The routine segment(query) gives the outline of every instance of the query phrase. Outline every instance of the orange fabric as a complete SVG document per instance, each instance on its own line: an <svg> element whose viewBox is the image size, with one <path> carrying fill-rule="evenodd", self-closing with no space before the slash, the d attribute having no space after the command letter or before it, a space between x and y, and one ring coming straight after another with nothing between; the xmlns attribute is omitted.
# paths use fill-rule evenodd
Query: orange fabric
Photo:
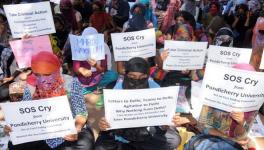
<svg viewBox="0 0 264 150"><path fill-rule="evenodd" d="M32 55L31 66L33 72L39 74L51 74L59 70L60 68L60 63L56 55L53 54L49 52L43 51L33 56Z"/></svg>

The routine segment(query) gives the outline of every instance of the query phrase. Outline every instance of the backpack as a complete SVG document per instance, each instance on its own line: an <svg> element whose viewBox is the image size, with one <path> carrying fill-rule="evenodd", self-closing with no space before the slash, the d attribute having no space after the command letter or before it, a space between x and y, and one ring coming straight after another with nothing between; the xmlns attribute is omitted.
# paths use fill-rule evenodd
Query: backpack
<svg viewBox="0 0 264 150"><path fill-rule="evenodd" d="M217 136L201 134L194 136L184 145L184 150L220 150L243 150L243 148L237 143L231 140Z"/></svg>

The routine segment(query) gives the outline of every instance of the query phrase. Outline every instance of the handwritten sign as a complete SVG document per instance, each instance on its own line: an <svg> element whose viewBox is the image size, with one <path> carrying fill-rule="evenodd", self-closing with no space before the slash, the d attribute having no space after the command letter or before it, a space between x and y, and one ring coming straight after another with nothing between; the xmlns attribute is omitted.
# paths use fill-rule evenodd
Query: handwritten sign
<svg viewBox="0 0 264 150"><path fill-rule="evenodd" d="M264 88L263 90L264 84L264 73L248 71L231 68L221 66L209 63L208 62L206 69L202 87L202 95L201 97L205 105L226 111L228 112L236 110L244 112L254 111L259 110L264 101Z"/></svg>
<svg viewBox="0 0 264 150"><path fill-rule="evenodd" d="M12 128L12 132L10 132L10 137L13 144L15 145L28 142L49 139L61 137L71 134L76 134L75 126L67 96L56 97L47 99L32 101L15 102L9 103L5 103L1 104L7 124Z"/></svg>
<svg viewBox="0 0 264 150"><path fill-rule="evenodd" d="M191 70L202 69L204 65L206 51L207 49L207 42L199 42L179 41L165 41L165 44L164 49L168 49L169 53L168 57L166 59L163 64L163 69L168 70Z"/></svg>
<svg viewBox="0 0 264 150"><path fill-rule="evenodd" d="M133 32L121 33L115 33L111 34L112 43L114 52L114 55L115 61L127 61L132 58L135 57L139 57L146 58L151 57L156 55L156 47L155 30L153 29L149 29L145 30Z"/></svg>
<svg viewBox="0 0 264 150"><path fill-rule="evenodd" d="M108 122L110 123L111 129L129 128L138 127L150 126L167 125L172 125L172 118L175 113L179 87L168 87L166 88L155 88L151 89L131 90L104 90L105 115Z"/></svg>
<svg viewBox="0 0 264 150"><path fill-rule="evenodd" d="M240 48L228 47L216 46L210 45L209 49L208 50L208 62L211 63L220 64L224 66L231 67L236 64L241 63L249 63L252 51L252 49Z"/></svg>
<svg viewBox="0 0 264 150"><path fill-rule="evenodd" d="M27 39L20 40L10 41L10 45L14 54L19 67L20 68L24 68L31 67L31 59L32 55L34 55L40 52L41 51L47 51L52 53L52 49L49 38L48 36L38 36L40 37L35 37Z"/></svg>
<svg viewBox="0 0 264 150"><path fill-rule="evenodd" d="M105 52L104 39L104 35L102 34L98 34L82 36L71 35L70 33L70 39L72 54L72 60L79 60L81 61L91 59L89 58L96 60L101 60L105 59Z"/></svg>
<svg viewBox="0 0 264 150"><path fill-rule="evenodd" d="M8 20L9 26L10 26L13 38L21 38L23 35L28 34L34 36L43 35L57 32L55 30L52 14L51 11L50 2L40 2L38 3L19 4L13 5L4 5L4 10Z"/></svg>

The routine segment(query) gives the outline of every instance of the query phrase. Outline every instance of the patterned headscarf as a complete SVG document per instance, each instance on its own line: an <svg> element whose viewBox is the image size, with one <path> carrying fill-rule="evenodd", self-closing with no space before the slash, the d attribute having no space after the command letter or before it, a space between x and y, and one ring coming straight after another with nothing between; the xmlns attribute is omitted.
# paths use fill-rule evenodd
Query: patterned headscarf
<svg viewBox="0 0 264 150"><path fill-rule="evenodd" d="M60 64L58 58L53 54L49 52L45 52L43 51L33 56L31 61L32 65L32 69L33 73L37 74L41 74L40 75L36 75L36 90L33 96L33 99L39 99L53 97L57 96L66 95L66 92L63 86L63 80L60 74Z"/></svg>
<svg viewBox="0 0 264 150"><path fill-rule="evenodd" d="M180 24L176 30L173 36L173 40L182 41L192 41L194 36L193 28L188 24Z"/></svg>
<svg viewBox="0 0 264 150"><path fill-rule="evenodd" d="M161 31L164 33L166 33L170 26L172 26L175 22L174 18L175 14L175 12L179 11L181 5L181 1L179 0L171 0L170 4L168 5L167 10L165 14L163 22L161 27Z"/></svg>

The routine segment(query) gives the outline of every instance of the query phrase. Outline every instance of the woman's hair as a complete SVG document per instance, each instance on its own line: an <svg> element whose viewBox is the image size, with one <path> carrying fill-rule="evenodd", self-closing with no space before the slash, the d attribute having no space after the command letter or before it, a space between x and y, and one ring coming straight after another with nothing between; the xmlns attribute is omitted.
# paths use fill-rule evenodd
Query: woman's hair
<svg viewBox="0 0 264 150"><path fill-rule="evenodd" d="M148 62L144 59L139 57L133 57L135 58L131 58L128 62L126 62L125 66L126 74L130 72L138 72L146 74L150 73L149 72L150 67Z"/></svg>

